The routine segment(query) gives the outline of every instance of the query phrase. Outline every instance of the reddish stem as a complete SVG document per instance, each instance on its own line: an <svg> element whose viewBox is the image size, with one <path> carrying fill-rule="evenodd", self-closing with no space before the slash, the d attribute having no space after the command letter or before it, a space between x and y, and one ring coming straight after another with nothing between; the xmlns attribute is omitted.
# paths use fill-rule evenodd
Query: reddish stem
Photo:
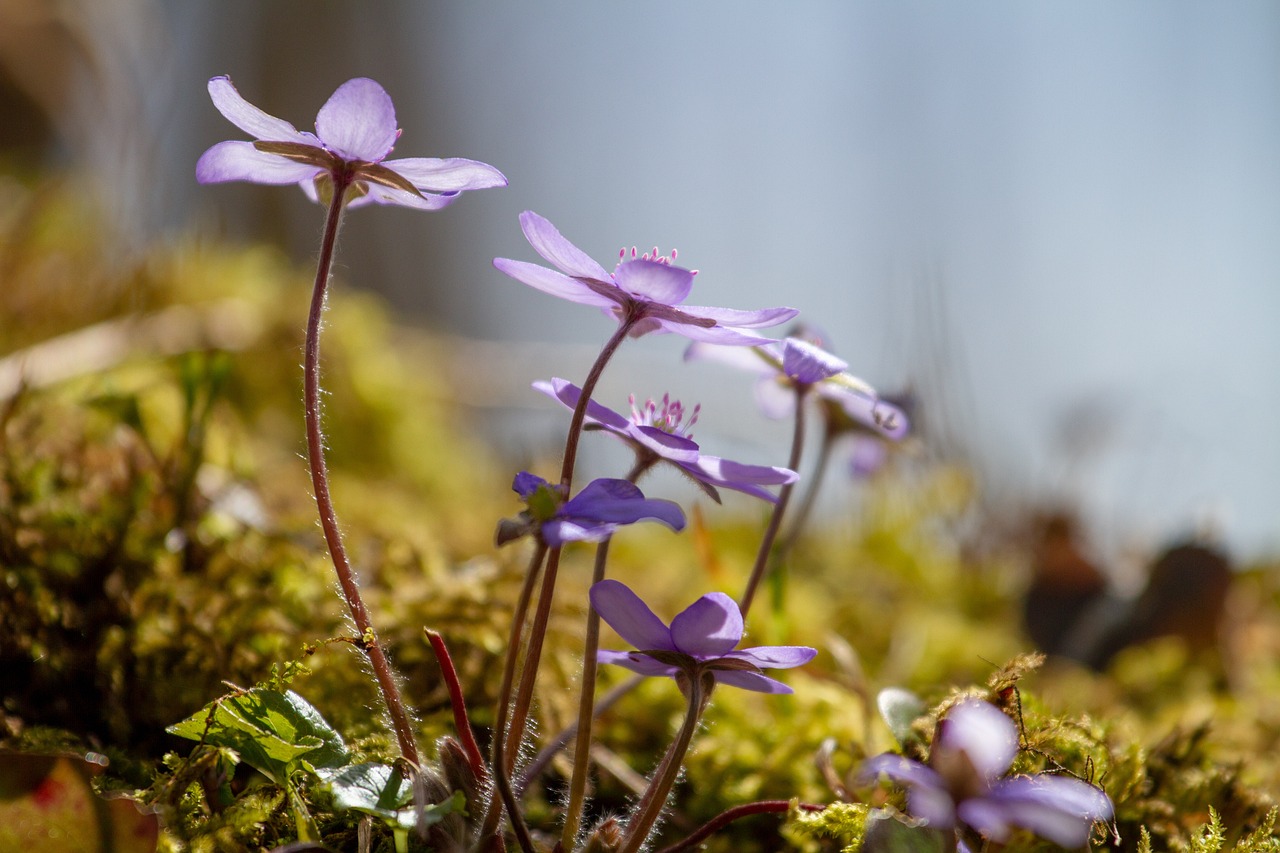
<svg viewBox="0 0 1280 853"><path fill-rule="evenodd" d="M658 853L678 853L691 848L734 821L757 814L786 813L790 808L790 800L769 800L740 805L726 810L680 842L661 849ZM827 806L800 802L797 807L806 811L821 811Z"/></svg>
<svg viewBox="0 0 1280 853"><path fill-rule="evenodd" d="M463 693L453 662L442 637L438 632L428 629L423 629L437 658L450 698L451 707L460 742L471 766L472 771L478 780L483 784L488 782L488 772L469 720Z"/></svg>
<svg viewBox="0 0 1280 853"><path fill-rule="evenodd" d="M343 544L331 497L320 421L319 340L327 289L346 192L350 184L350 175L334 175L333 193L326 222L313 290L306 335L304 373L304 402L309 466L322 529L343 595L381 691L403 757L416 767L420 763L412 726L394 674L374 630Z"/></svg>

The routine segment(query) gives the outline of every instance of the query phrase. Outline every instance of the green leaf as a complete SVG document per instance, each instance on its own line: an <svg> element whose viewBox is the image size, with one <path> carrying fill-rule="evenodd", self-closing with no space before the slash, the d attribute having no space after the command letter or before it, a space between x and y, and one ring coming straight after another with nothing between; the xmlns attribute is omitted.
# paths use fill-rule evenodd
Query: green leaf
<svg viewBox="0 0 1280 853"><path fill-rule="evenodd" d="M410 828L416 826L418 810L410 806L413 791L411 782L392 766L374 763L366 763L346 767L335 771L325 771L320 774L329 784L336 808L342 810L355 810L379 817L393 827ZM465 796L460 792L456 792L449 800L428 807L421 812L426 826L437 823L450 813L465 811Z"/></svg>
<svg viewBox="0 0 1280 853"><path fill-rule="evenodd" d="M220 699L189 718L166 729L171 734L236 750L244 761L278 783L283 783L302 760L315 769L344 767L349 759L343 739L323 718L316 709L292 691L280 692L262 688L255 688L244 693Z"/></svg>
<svg viewBox="0 0 1280 853"><path fill-rule="evenodd" d="M924 703L914 694L902 688L891 687L880 691L877 697L877 704L881 715L899 744L904 745L912 739L912 725L926 710Z"/></svg>

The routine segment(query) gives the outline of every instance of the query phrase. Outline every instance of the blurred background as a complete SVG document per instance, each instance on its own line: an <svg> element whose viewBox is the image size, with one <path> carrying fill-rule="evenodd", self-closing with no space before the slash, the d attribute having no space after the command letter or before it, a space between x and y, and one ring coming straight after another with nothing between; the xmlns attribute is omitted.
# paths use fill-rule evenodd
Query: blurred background
<svg viewBox="0 0 1280 853"><path fill-rule="evenodd" d="M204 89L208 77L228 73L247 100L307 130L328 94L351 76L373 76L390 91L404 132L397 156L464 156L495 164L511 179L508 189L469 195L442 215L368 209L346 221L339 272L345 286L383 293L406 319L457 339L450 369L484 431L531 454L552 441L563 414L526 388L529 379L554 373L579 381L611 326L592 311L549 298L503 277L490 265L494 255L537 260L518 229L518 212L533 208L606 266L621 246L679 248L681 262L701 270L692 303L741 307L797 306L859 374L886 392L912 390L929 452L970 459L993 506L1067 505L1080 512L1102 551L1114 556L1201 529L1246 559L1280 551L1280 170L1280 7L1273 3L1133 3L731 2L607 4L578 0L443 2L0 0L0 162L11 175L66 169L113 223L119 263L151 244L192 234L273 243L300 265L315 256L322 215L300 192L247 185L196 186L193 163L210 144L244 136L214 110ZM681 341L653 337L630 344L602 393L607 404L670 391L705 404L698 438L713 451L760 463L785 458L787 429L753 414L747 378L680 361Z"/></svg>

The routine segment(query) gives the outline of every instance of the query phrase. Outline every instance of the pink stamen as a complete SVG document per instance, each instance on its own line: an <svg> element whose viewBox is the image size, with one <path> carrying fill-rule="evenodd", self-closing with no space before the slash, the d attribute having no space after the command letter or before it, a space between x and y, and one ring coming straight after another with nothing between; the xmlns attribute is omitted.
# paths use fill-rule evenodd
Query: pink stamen
<svg viewBox="0 0 1280 853"><path fill-rule="evenodd" d="M697 403L690 412L680 401L670 399L669 394L664 394L659 404L651 399L646 400L644 406L638 406L634 394L628 397L631 408L631 421L637 425L654 427L668 433L686 438L692 438L691 430L699 417L701 406Z"/></svg>

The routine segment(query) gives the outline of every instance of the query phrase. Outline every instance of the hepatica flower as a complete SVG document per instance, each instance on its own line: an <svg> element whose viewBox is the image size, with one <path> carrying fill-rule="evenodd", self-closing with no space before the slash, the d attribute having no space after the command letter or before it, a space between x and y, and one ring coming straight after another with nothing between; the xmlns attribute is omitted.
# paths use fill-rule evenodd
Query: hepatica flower
<svg viewBox="0 0 1280 853"><path fill-rule="evenodd" d="M720 592L704 595L676 616L668 627L628 586L613 580L603 580L590 588L591 603L597 614L623 638L639 650L629 652L602 650L597 653L599 663L618 665L646 676L663 676L694 681L704 672L711 672L716 682L758 692L774 694L793 693L790 687L763 674L760 670L790 668L808 663L817 654L814 648L795 646L764 646L737 650L745 629L742 617L735 600Z"/></svg>
<svg viewBox="0 0 1280 853"><path fill-rule="evenodd" d="M391 204L427 210L439 209L451 203L463 191L507 185L502 173L485 163L459 158L414 158L387 160L400 134L391 98L376 81L357 77L341 85L319 111L315 122L316 134L298 130L288 122L265 113L242 98L227 76L210 79L208 89L216 109L256 141L224 141L213 146L200 157L195 172L200 183L240 181L277 185L298 183L313 200L326 200L336 182L350 189L348 205Z"/></svg>
<svg viewBox="0 0 1280 853"><path fill-rule="evenodd" d="M493 260L496 268L519 281L544 292L585 305L597 307L629 326L632 337L655 331L675 333L691 339L727 345L752 345L770 340L748 330L773 326L791 319L798 313L795 309L780 307L753 311L683 305L692 288L695 272L675 265L675 252L669 257L661 256L657 249L638 257L635 249L622 253L612 274L563 237L549 221L530 210L520 215L521 228L534 250L556 268L550 269L531 263L503 258Z"/></svg>
<svg viewBox="0 0 1280 853"><path fill-rule="evenodd" d="M685 526L684 513L673 501L645 498L640 489L624 479L596 479L571 498L565 501L561 489L528 472L520 472L513 480L513 489L526 503L527 509L518 520L506 520L500 524L497 538L500 545L526 534L536 533L548 547L556 548L573 541L600 541L612 535L618 527L644 520L657 521L678 532Z"/></svg>
<svg viewBox="0 0 1280 853"><path fill-rule="evenodd" d="M979 700L967 700L953 707L939 724L927 765L888 752L864 763L859 775L866 782L883 775L907 787L907 812L939 830L966 829L1000 845L1008 840L1015 828L1021 827L1066 848L1079 848L1086 842L1095 821L1107 819L1113 814L1110 800L1101 790L1078 779L1050 774L1006 776L1019 747L1015 724L995 706Z"/></svg>
<svg viewBox="0 0 1280 853"><path fill-rule="evenodd" d="M630 417L625 416L592 400L587 401L585 420L587 425L619 437L633 448L640 463L650 465L665 461L694 480L715 500L719 501L718 488L733 489L774 503L778 499L764 487L796 482L798 474L786 468L745 464L703 454L689 431L697 420L698 406L691 411L665 396L660 403L650 401L638 406L633 396ZM549 382L543 381L532 383L535 389L557 400L571 410L577 406L582 393L579 387L563 379L555 378Z"/></svg>
<svg viewBox="0 0 1280 853"><path fill-rule="evenodd" d="M816 394L822 401L838 406L844 413L876 434L896 440L905 436L909 427L907 416L900 408L880 399L871 385L847 372L848 364L814 343L795 337L789 337L782 341L773 341L747 349L717 346L698 341L690 344L685 353L686 360L705 358L743 369L760 377L756 387L756 397L762 411L771 418L785 417L792 411L799 391Z"/></svg>

